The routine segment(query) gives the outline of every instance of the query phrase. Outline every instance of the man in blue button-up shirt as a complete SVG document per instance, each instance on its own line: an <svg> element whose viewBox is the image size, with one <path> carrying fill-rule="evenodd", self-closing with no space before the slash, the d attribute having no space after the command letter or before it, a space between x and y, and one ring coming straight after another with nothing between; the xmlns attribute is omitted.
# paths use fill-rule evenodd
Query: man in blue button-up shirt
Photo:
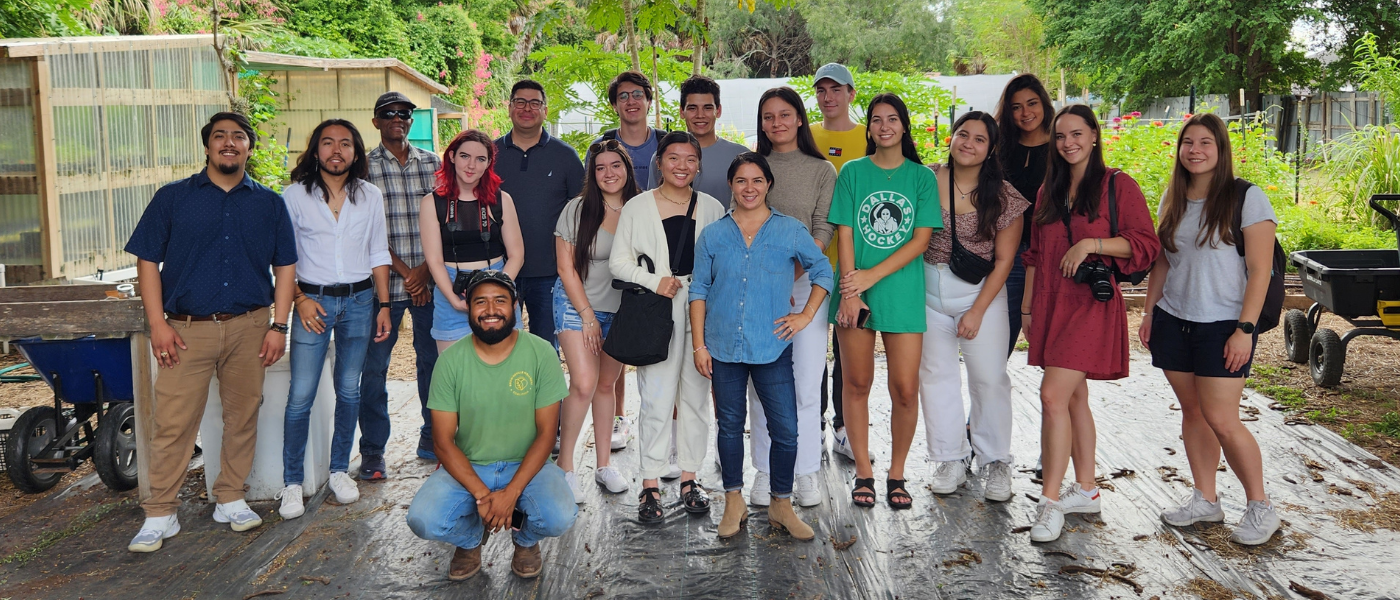
<svg viewBox="0 0 1400 600"><path fill-rule="evenodd" d="M202 131L207 158L205 171L162 187L153 198L124 249L137 257L139 286L150 331L152 351L161 369L155 382L156 408L148 465L151 496L142 503L147 519L128 549L137 553L160 550L163 540L178 533L179 492L207 401L210 378L218 374L223 412L221 470L213 488L217 504L213 518L239 532L259 526L262 519L244 502L244 484L251 471L265 368L280 359L286 348L287 319L292 306L297 256L291 221L281 196L249 178L244 168L257 137L246 117L233 113L215 113ZM273 324L269 327L269 305L275 305ZM275 289L269 269L276 275Z"/></svg>

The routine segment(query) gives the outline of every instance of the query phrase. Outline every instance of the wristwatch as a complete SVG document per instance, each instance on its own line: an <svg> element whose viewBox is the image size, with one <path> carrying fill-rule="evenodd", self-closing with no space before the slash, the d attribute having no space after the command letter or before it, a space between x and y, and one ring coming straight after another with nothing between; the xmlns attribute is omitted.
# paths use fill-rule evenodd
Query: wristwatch
<svg viewBox="0 0 1400 600"><path fill-rule="evenodd" d="M1251 322L1244 322L1242 321L1237 323L1237 328L1247 334L1253 334L1255 330L1255 324Z"/></svg>
<svg viewBox="0 0 1400 600"><path fill-rule="evenodd" d="M273 323L269 326L271 331L275 331L279 333L286 334L289 332L289 326L284 323Z"/></svg>
<svg viewBox="0 0 1400 600"><path fill-rule="evenodd" d="M391 308L391 302L387 302L376 299L376 311L387 308Z"/></svg>

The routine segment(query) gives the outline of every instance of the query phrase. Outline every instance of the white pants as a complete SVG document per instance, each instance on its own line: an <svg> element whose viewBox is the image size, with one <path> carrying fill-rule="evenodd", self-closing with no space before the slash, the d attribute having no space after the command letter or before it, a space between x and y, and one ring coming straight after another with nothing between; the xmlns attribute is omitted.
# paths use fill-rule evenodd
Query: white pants
<svg viewBox="0 0 1400 600"><path fill-rule="evenodd" d="M821 423L821 391L824 383L822 373L826 367L828 331L827 322L829 297L821 302L815 319L793 337L793 368L795 383L798 430L797 456L794 471L794 475L805 475L817 472L820 468L822 446ZM770 440L762 407L751 381L748 394L749 402L751 452L755 469L770 474L769 452ZM812 289L809 277L805 273L793 283L793 313L801 312L808 302Z"/></svg>
<svg viewBox="0 0 1400 600"><path fill-rule="evenodd" d="M688 277L680 279L683 284L672 301L673 330L667 359L663 362L637 368L637 377L641 402L639 414L639 436L642 479L655 479L667 473L669 448L672 438L672 413L679 406L675 433L678 464L683 471L696 472L700 470L707 450L706 441L713 413L708 406L710 398L710 381L695 369L691 343L691 331L688 306Z"/></svg>
<svg viewBox="0 0 1400 600"><path fill-rule="evenodd" d="M999 291L985 313L976 337L970 340L957 337L958 321L973 305L984 284L971 284L955 276L947 264L925 264L927 331L924 336L920 376L920 394L930 459L937 461L965 460L969 455L959 359L959 349L967 369L971 401L971 447L982 465L998 461L1011 462L1010 446L1013 423L1010 396L1011 387L1007 370L1009 325L1005 288Z"/></svg>

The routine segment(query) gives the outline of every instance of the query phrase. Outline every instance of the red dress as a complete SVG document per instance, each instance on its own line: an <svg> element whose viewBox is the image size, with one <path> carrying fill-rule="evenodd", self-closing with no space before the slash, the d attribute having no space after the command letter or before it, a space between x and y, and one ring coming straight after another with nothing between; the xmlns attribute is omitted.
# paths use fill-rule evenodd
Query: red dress
<svg viewBox="0 0 1400 600"><path fill-rule="evenodd" d="M1061 275L1059 264L1071 245L1062 220L1046 225L1032 224L1029 250L1022 255L1026 268L1036 267L1031 294L1031 326L1025 331L1029 346L1029 364L1044 367L1056 367L1086 372L1089 379L1108 380L1125 378L1129 370L1129 341L1125 305L1120 291L1115 286L1113 298L1106 302L1095 301L1088 286ZM1115 260L1123 274L1145 270L1154 263L1161 249L1145 199L1137 183L1124 172L1114 178L1119 216L1119 236L1127 240L1132 248L1132 257L1128 259L1102 257L1106 262ZM1110 237L1108 216L1107 177L1105 173L1097 218L1091 223L1085 215L1072 214L1071 225L1075 240Z"/></svg>

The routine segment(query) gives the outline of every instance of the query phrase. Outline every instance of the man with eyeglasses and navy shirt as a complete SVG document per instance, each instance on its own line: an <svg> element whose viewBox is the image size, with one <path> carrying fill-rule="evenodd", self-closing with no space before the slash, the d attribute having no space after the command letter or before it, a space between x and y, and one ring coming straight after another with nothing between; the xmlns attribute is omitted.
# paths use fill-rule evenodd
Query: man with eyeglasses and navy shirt
<svg viewBox="0 0 1400 600"><path fill-rule="evenodd" d="M512 86L508 110L512 125L511 131L495 141L497 152L494 171L502 180L501 189L513 198L525 247L524 264L515 282L528 319L528 331L558 347L553 312L553 292L558 280L554 230L561 212L568 201L578 196L583 187L584 167L576 151L567 143L549 135L543 128L548 112L547 100L542 84L525 78Z"/></svg>
<svg viewBox="0 0 1400 600"><path fill-rule="evenodd" d="M383 455L390 431L386 382L391 353L396 343L404 313L408 312L412 320L418 394L423 418L416 454L420 459L437 461L433 448L430 413L427 407L429 388L439 351L430 333L433 323L433 284L422 249L418 221L421 199L436 187L435 174L442 160L433 152L412 146L408 141L416 105L400 92L389 91L379 97L375 104L373 123L380 133L382 143L367 154L368 180L382 191L391 260L389 289L391 330L387 340L371 343L364 364L361 380L359 418L361 464L358 477L365 482L383 480L387 473Z"/></svg>

